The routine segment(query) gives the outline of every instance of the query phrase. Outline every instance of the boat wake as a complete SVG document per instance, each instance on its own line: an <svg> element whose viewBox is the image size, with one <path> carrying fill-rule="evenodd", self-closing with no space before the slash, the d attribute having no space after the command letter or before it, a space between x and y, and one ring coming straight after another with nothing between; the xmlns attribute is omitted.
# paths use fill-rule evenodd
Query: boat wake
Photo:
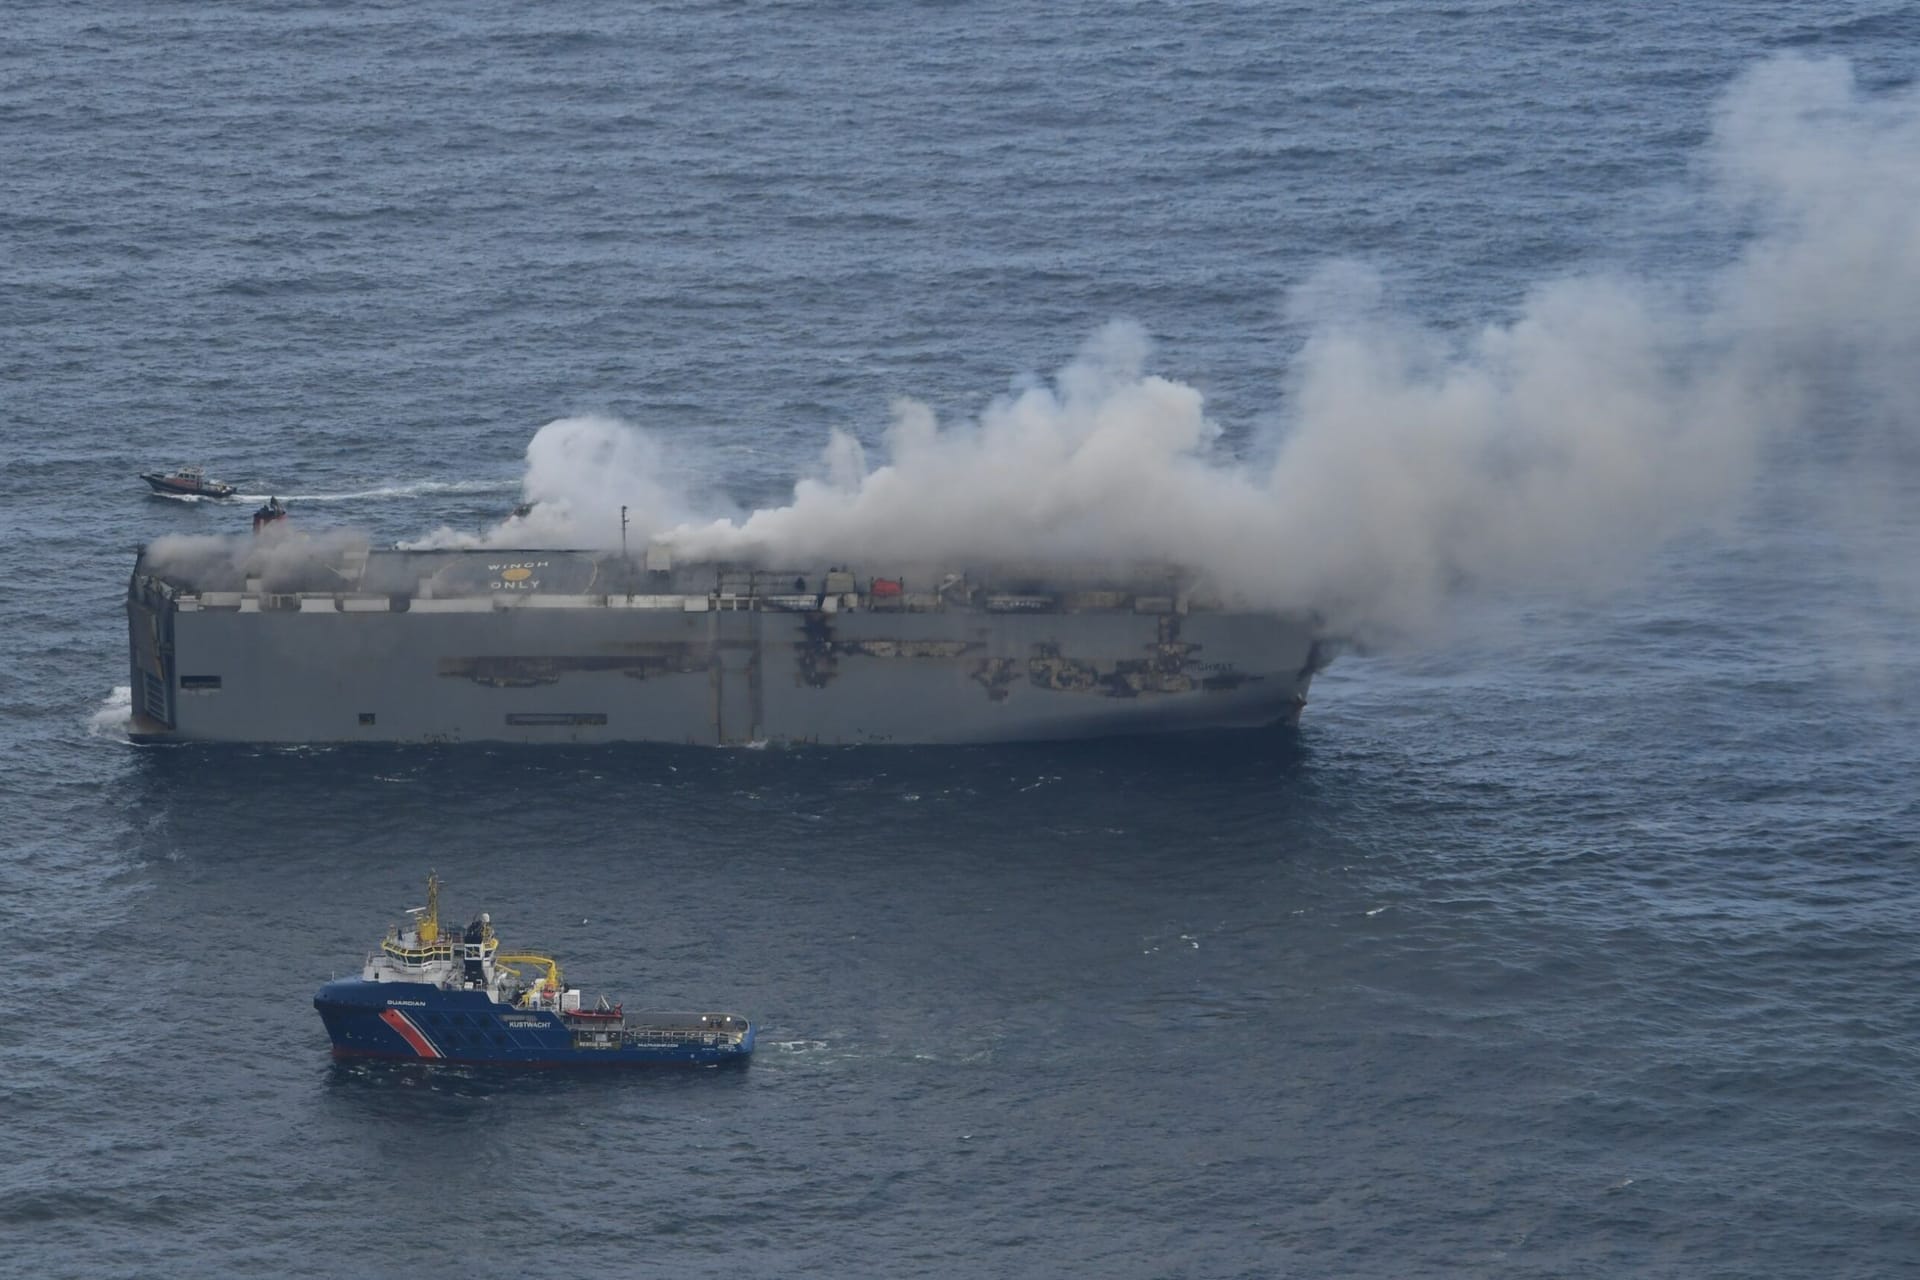
<svg viewBox="0 0 1920 1280"><path fill-rule="evenodd" d="M287 503L323 503L410 498L439 495L480 494L518 492L519 481L488 480L484 481L424 481L401 483L354 491L327 493L244 493L235 495L232 501L264 503L274 496Z"/></svg>
<svg viewBox="0 0 1920 1280"><path fill-rule="evenodd" d="M820 1040L798 1039L799 1040L777 1041L771 1042L771 1047L783 1052L796 1054L807 1053L818 1053L828 1050L828 1042Z"/></svg>

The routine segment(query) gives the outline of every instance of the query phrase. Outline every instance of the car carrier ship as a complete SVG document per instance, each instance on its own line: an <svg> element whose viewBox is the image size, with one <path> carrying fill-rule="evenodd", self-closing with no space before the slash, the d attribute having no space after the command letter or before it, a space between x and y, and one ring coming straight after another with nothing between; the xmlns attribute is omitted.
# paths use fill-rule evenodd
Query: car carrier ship
<svg viewBox="0 0 1920 1280"><path fill-rule="evenodd" d="M268 743L509 741L530 743L861 744L982 743L1269 725L1297 720L1312 677L1333 653L1311 617L1229 608L1177 568L824 566L774 568L678 562L666 546L638 551L377 549L288 533L277 523L256 539L191 539L142 548L128 586L133 739Z"/></svg>
<svg viewBox="0 0 1920 1280"><path fill-rule="evenodd" d="M629 1014L603 997L587 1007L578 988L567 987L558 962L544 955L504 952L487 913L480 914L463 930L445 930L439 919L439 880L429 876L426 906L409 910L407 923L394 925L358 976L329 981L313 998L338 1058L382 1058L414 1062L515 1066L721 1065L747 1062L754 1048L755 1028L746 1018L730 1013Z"/></svg>

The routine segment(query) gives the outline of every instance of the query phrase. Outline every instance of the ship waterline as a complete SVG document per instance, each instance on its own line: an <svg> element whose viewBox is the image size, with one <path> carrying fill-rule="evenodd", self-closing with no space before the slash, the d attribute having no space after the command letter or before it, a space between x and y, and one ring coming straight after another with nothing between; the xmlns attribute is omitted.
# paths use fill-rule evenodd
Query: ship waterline
<svg viewBox="0 0 1920 1280"><path fill-rule="evenodd" d="M1043 740L1280 724L1298 718L1312 676L1332 653L1310 618L1221 608L1197 599L1175 571L1123 574L1032 570L869 577L849 570L753 570L577 551L341 551L291 554L186 557L141 553L128 592L135 740L281 743L386 742L939 744Z"/></svg>

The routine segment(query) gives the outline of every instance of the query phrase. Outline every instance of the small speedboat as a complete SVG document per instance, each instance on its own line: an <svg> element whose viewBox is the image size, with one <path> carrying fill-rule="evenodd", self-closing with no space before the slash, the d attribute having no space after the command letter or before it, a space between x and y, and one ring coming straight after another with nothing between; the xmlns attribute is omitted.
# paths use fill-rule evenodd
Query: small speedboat
<svg viewBox="0 0 1920 1280"><path fill-rule="evenodd" d="M157 472L141 474L140 478L147 483L156 494L220 499L229 498L238 492L236 486L210 479L199 466L182 466L174 471L165 473Z"/></svg>

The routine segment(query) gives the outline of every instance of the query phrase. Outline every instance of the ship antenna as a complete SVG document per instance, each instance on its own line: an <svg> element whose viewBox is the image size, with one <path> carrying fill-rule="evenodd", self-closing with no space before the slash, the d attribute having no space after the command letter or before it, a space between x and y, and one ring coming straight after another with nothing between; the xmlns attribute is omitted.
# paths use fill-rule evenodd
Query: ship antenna
<svg viewBox="0 0 1920 1280"><path fill-rule="evenodd" d="M424 946L431 946L437 939L439 926L438 911L438 899L440 884L436 873L430 870L427 886L427 903L418 927L419 942Z"/></svg>

